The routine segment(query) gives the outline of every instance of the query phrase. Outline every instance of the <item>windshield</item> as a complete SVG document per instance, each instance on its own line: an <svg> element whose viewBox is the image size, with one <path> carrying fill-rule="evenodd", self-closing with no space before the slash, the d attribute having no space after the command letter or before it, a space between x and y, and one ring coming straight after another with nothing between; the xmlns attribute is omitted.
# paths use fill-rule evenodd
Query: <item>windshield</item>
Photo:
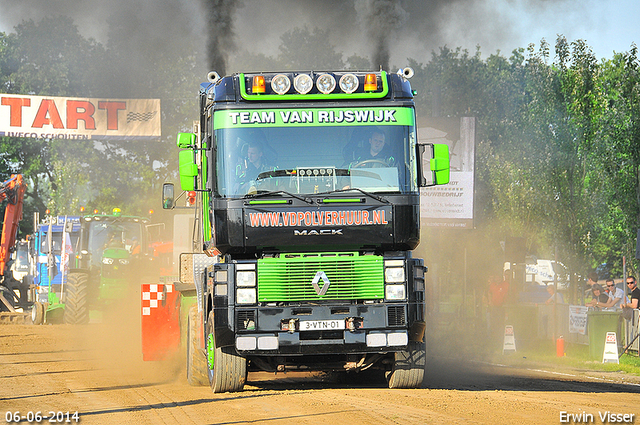
<svg viewBox="0 0 640 425"><path fill-rule="evenodd" d="M353 188L375 193L391 192L408 193L416 191L415 131L412 108L363 109L328 108L327 109L297 110L217 111L214 115L216 126L214 133L216 146L217 194L224 197L237 197L274 191L283 191L295 194L313 194ZM362 120L356 119L358 111Z"/></svg>
<svg viewBox="0 0 640 425"><path fill-rule="evenodd" d="M14 266L16 271L29 271L29 259L28 246L25 244L19 244L16 253L16 260Z"/></svg>
<svg viewBox="0 0 640 425"><path fill-rule="evenodd" d="M141 243L142 227L141 223L122 221L93 221L90 226L88 246L92 255L91 260L93 264L98 265L102 262L102 252L108 248L123 248L132 251L134 246Z"/></svg>
<svg viewBox="0 0 640 425"><path fill-rule="evenodd" d="M54 255L61 255L62 250L63 238L63 232L57 232L53 231L52 234L52 241L51 245L52 249ZM40 253L48 253L49 242L48 241L48 232L44 229L42 236L40 244ZM71 233L70 236L72 250L76 247L79 235L76 233Z"/></svg>

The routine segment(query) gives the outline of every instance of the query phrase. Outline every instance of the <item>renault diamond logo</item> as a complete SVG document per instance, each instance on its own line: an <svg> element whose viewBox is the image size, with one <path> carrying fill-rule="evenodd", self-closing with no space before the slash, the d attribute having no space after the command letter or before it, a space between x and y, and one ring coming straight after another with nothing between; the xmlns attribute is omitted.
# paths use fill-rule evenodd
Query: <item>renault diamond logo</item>
<svg viewBox="0 0 640 425"><path fill-rule="evenodd" d="M326 293L330 285L330 282L327 276L324 271L318 271L315 275L312 281L312 284L318 296L324 296ZM324 283L321 289L318 284L320 279L322 279Z"/></svg>

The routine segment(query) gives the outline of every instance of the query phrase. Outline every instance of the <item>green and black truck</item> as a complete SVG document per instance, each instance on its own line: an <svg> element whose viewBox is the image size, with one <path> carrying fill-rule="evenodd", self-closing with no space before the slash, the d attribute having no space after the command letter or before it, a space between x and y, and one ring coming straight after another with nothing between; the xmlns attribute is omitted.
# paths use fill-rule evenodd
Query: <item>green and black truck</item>
<svg viewBox="0 0 640 425"><path fill-rule="evenodd" d="M196 219L202 251L216 260L198 271L192 258L184 255L189 264L181 264L181 274L194 272L197 313L189 316L188 376L207 376L213 392L241 391L249 371L285 372L291 370L355 373L375 369L385 370L389 388L420 388L425 369L425 270L423 259L411 257L420 240L420 187L449 183L449 154L447 145L417 143L414 95L408 80L414 72L408 68L394 72L318 72L240 73L220 78L214 71L200 87L200 116L193 133L178 134L180 179L181 189L196 197ZM162 192L165 209L174 206L173 185L168 182Z"/></svg>

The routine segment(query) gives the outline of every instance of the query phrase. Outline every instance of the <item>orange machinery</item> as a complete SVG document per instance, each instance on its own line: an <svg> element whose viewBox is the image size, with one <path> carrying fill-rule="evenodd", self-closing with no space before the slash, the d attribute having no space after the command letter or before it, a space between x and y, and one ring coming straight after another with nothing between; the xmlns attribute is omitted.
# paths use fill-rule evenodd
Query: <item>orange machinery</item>
<svg viewBox="0 0 640 425"><path fill-rule="evenodd" d="M0 184L0 201L7 199L8 203L5 210L4 221L2 232L0 250L0 276L4 276L6 271L6 265L10 258L11 252L15 245L19 223L22 218L22 212L25 188L22 175L12 175L10 179Z"/></svg>
<svg viewBox="0 0 640 425"><path fill-rule="evenodd" d="M24 195L26 187L24 183L22 174L11 175L9 180L0 183L0 202L6 199L8 202L5 210L4 219L0 244L0 284L9 290L8 294L15 299L13 291L15 284L13 277L7 265L11 258L11 254L15 246L19 223L22 218L22 214ZM9 301L3 296L3 292L0 290L0 310L7 310L12 313L15 312L13 300ZM26 300L20 299L20 303L24 307ZM21 299L27 294L21 292Z"/></svg>

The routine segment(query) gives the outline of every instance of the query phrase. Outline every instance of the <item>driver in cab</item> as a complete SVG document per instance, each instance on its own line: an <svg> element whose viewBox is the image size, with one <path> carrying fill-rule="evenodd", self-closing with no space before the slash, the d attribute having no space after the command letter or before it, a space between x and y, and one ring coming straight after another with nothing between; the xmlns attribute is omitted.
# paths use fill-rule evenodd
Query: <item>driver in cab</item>
<svg viewBox="0 0 640 425"><path fill-rule="evenodd" d="M236 168L236 173L238 180L238 184L236 188L236 192L241 191L245 193L255 193L256 188L255 185L259 174L266 171L273 170L272 166L267 165L263 156L263 146L260 141L252 140L248 145L246 156Z"/></svg>
<svg viewBox="0 0 640 425"><path fill-rule="evenodd" d="M386 137L384 132L378 128L373 129L368 140L368 144L365 143L364 149L355 155L357 156L355 163L359 166L374 166L375 163L383 163L389 166L393 165L395 161L387 144L386 143Z"/></svg>

